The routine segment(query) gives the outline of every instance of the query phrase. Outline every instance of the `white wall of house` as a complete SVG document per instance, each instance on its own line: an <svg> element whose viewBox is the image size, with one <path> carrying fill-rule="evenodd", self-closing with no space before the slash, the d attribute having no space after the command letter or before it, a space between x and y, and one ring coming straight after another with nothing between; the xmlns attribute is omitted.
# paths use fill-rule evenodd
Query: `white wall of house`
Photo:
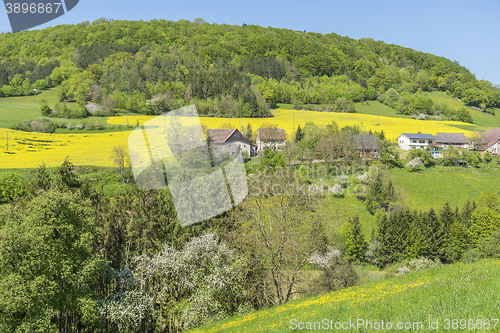
<svg viewBox="0 0 500 333"><path fill-rule="evenodd" d="M485 153L487 151L493 154L499 154L500 150L500 143L498 142L494 144L485 149Z"/></svg>
<svg viewBox="0 0 500 333"><path fill-rule="evenodd" d="M246 142L238 140L227 142L220 144L212 144L214 148L214 151L220 154L226 153L230 155L231 156L235 156L238 151L238 148L242 153L246 150L250 157L250 144Z"/></svg>
<svg viewBox="0 0 500 333"><path fill-rule="evenodd" d="M274 149L275 149L278 151L283 151L285 147L286 143L286 141L281 140L273 142L263 142L258 138L257 137L256 143L258 146L258 151L262 151L267 148Z"/></svg>
<svg viewBox="0 0 500 333"><path fill-rule="evenodd" d="M398 144L399 148L403 150L418 149L426 149L429 144L434 142L434 140L424 139L411 139L409 138L405 135L401 135L398 139Z"/></svg>

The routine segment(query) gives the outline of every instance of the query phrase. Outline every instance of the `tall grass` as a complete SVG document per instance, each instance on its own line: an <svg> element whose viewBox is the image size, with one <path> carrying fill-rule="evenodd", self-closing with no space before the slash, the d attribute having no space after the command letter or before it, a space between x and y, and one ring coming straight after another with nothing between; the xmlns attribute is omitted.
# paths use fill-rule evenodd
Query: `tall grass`
<svg viewBox="0 0 500 333"><path fill-rule="evenodd" d="M384 330L395 333L403 330L397 329L398 322L413 328L404 331L435 332L452 331L452 319L458 319L456 328L461 327L460 319L474 320L475 328L479 320L490 319L490 329L474 329L478 332L493 331L494 319L499 319L500 307L498 300L498 291L500 287L500 261L483 260L469 265L460 263L413 273L375 283L371 283L292 302L284 305L230 318L191 331L194 332L292 332L300 321L305 326L309 322L312 328L316 322L316 329L328 327L335 329L335 323L355 322L354 329L350 324L343 332L375 332L374 323L391 323L393 328ZM430 323L437 323L439 329L429 329ZM446 319L450 320L450 329L446 329ZM496 330L500 329L500 323L496 323ZM367 322L372 322L372 330ZM298 331L305 332L306 328Z"/></svg>

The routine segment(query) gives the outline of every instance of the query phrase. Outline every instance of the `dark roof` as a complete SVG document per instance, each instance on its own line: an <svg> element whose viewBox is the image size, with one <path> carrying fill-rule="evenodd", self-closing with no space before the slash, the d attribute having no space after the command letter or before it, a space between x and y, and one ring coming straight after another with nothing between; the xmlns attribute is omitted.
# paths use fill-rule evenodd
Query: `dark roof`
<svg viewBox="0 0 500 333"><path fill-rule="evenodd" d="M430 134L414 133L402 133L402 135L404 135L411 139L423 139L432 140L436 140L436 137Z"/></svg>
<svg viewBox="0 0 500 333"><path fill-rule="evenodd" d="M354 135L353 138L357 146L358 151L359 150L377 150L379 149L378 140L376 136L374 135Z"/></svg>
<svg viewBox="0 0 500 333"><path fill-rule="evenodd" d="M207 129L207 137L209 137L213 143L220 144L227 142L239 140L240 141L248 142L238 129Z"/></svg>
<svg viewBox="0 0 500 333"><path fill-rule="evenodd" d="M284 129L278 128L259 128L258 131L259 139L262 140L277 140L286 141L286 137Z"/></svg>
<svg viewBox="0 0 500 333"><path fill-rule="evenodd" d="M438 132L436 136L436 142L439 143L461 144L466 144L469 142L463 133L444 133Z"/></svg>
<svg viewBox="0 0 500 333"><path fill-rule="evenodd" d="M492 142L496 142L500 140L500 128L493 128L495 129L487 130L485 131L481 138L481 141L487 143Z"/></svg>

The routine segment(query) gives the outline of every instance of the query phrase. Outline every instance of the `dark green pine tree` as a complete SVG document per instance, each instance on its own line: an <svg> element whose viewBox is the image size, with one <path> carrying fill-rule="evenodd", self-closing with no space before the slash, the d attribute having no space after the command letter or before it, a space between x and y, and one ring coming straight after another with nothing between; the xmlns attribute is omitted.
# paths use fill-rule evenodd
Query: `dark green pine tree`
<svg viewBox="0 0 500 333"><path fill-rule="evenodd" d="M295 142L300 142L304 137L304 133L301 128L299 124L298 126L295 138Z"/></svg>
<svg viewBox="0 0 500 333"><path fill-rule="evenodd" d="M248 123L247 126L246 130L245 137L248 141L253 142L253 132L252 127L250 123Z"/></svg>
<svg viewBox="0 0 500 333"><path fill-rule="evenodd" d="M388 219L388 226L385 241L385 251L388 262L391 263L396 261L400 259L398 253L397 255L398 249L398 245L399 241L396 229L398 216L397 214L391 214Z"/></svg>
<svg viewBox="0 0 500 333"><path fill-rule="evenodd" d="M461 213L460 218L461 222L465 229L466 230L468 230L471 224L471 219L472 213L474 209L474 205L471 204L469 200L468 200Z"/></svg>
<svg viewBox="0 0 500 333"><path fill-rule="evenodd" d="M363 260L364 254L366 252L367 246L361 227L358 216L354 216L356 217L350 219L349 222L351 224L351 228L348 236L346 240L345 258L352 262L358 262Z"/></svg>
<svg viewBox="0 0 500 333"><path fill-rule="evenodd" d="M456 219L456 215L455 214L451 208L449 202L446 202L440 215L441 221L445 234L449 234L450 228L453 223Z"/></svg>
<svg viewBox="0 0 500 333"><path fill-rule="evenodd" d="M413 216L412 212L407 209L400 212L396 231L398 235L399 241L398 252L402 254L406 253L408 245L408 236L410 231L410 227L413 223Z"/></svg>
<svg viewBox="0 0 500 333"><path fill-rule="evenodd" d="M388 221L384 239L383 244L384 253L386 253L387 262L390 263L399 261L403 259L406 250L408 238L409 224L408 214L410 213L406 211L399 211L401 212L394 213L390 215Z"/></svg>
<svg viewBox="0 0 500 333"><path fill-rule="evenodd" d="M451 207L449 203L450 202L446 202L440 214L440 218L442 225L444 236L443 241L444 259L449 262L452 262L451 258L455 256L452 252L453 252L452 248L451 229L456 220L456 216Z"/></svg>
<svg viewBox="0 0 500 333"><path fill-rule="evenodd" d="M409 228L407 243L406 251L405 252L405 257L408 259L415 259L421 257L424 252L424 248L425 246L423 238L420 231L418 227L418 219L413 219L413 220Z"/></svg>
<svg viewBox="0 0 500 333"><path fill-rule="evenodd" d="M432 259L439 258L443 258L443 247L444 237L443 228L440 220L433 208L431 207L428 212L427 217L428 229L428 233L424 235L424 238L427 239L428 245L426 256Z"/></svg>
<svg viewBox="0 0 500 333"><path fill-rule="evenodd" d="M378 177L372 181L369 186L366 197L366 202L367 210L372 214L374 214L378 208L385 205L385 201L384 190L383 185L381 180Z"/></svg>
<svg viewBox="0 0 500 333"><path fill-rule="evenodd" d="M387 264L390 257L391 250L390 227L389 220L385 214L378 220L377 227L377 234L376 239L381 245L383 259L381 263L380 262L381 266L385 266Z"/></svg>
<svg viewBox="0 0 500 333"><path fill-rule="evenodd" d="M389 181L387 185L386 192L386 199L389 204L395 201L395 189L393 185L392 181Z"/></svg>
<svg viewBox="0 0 500 333"><path fill-rule="evenodd" d="M426 237L431 233L431 229L428 220L428 216L427 212L418 212L420 213L415 213L415 217L416 225L420 234L422 238L422 251L421 255L425 257L429 256L428 255L429 247L429 239Z"/></svg>

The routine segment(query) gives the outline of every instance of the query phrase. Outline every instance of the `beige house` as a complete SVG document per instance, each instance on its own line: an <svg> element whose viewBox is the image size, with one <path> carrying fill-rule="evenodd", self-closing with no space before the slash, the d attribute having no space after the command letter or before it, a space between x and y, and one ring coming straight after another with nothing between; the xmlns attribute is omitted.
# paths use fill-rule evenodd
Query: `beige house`
<svg viewBox="0 0 500 333"><path fill-rule="evenodd" d="M217 154L223 154L225 153L232 157L236 156L239 150L243 153L245 150L251 157L251 144L241 133L238 129L207 129L207 138L210 138L211 143L212 151Z"/></svg>

